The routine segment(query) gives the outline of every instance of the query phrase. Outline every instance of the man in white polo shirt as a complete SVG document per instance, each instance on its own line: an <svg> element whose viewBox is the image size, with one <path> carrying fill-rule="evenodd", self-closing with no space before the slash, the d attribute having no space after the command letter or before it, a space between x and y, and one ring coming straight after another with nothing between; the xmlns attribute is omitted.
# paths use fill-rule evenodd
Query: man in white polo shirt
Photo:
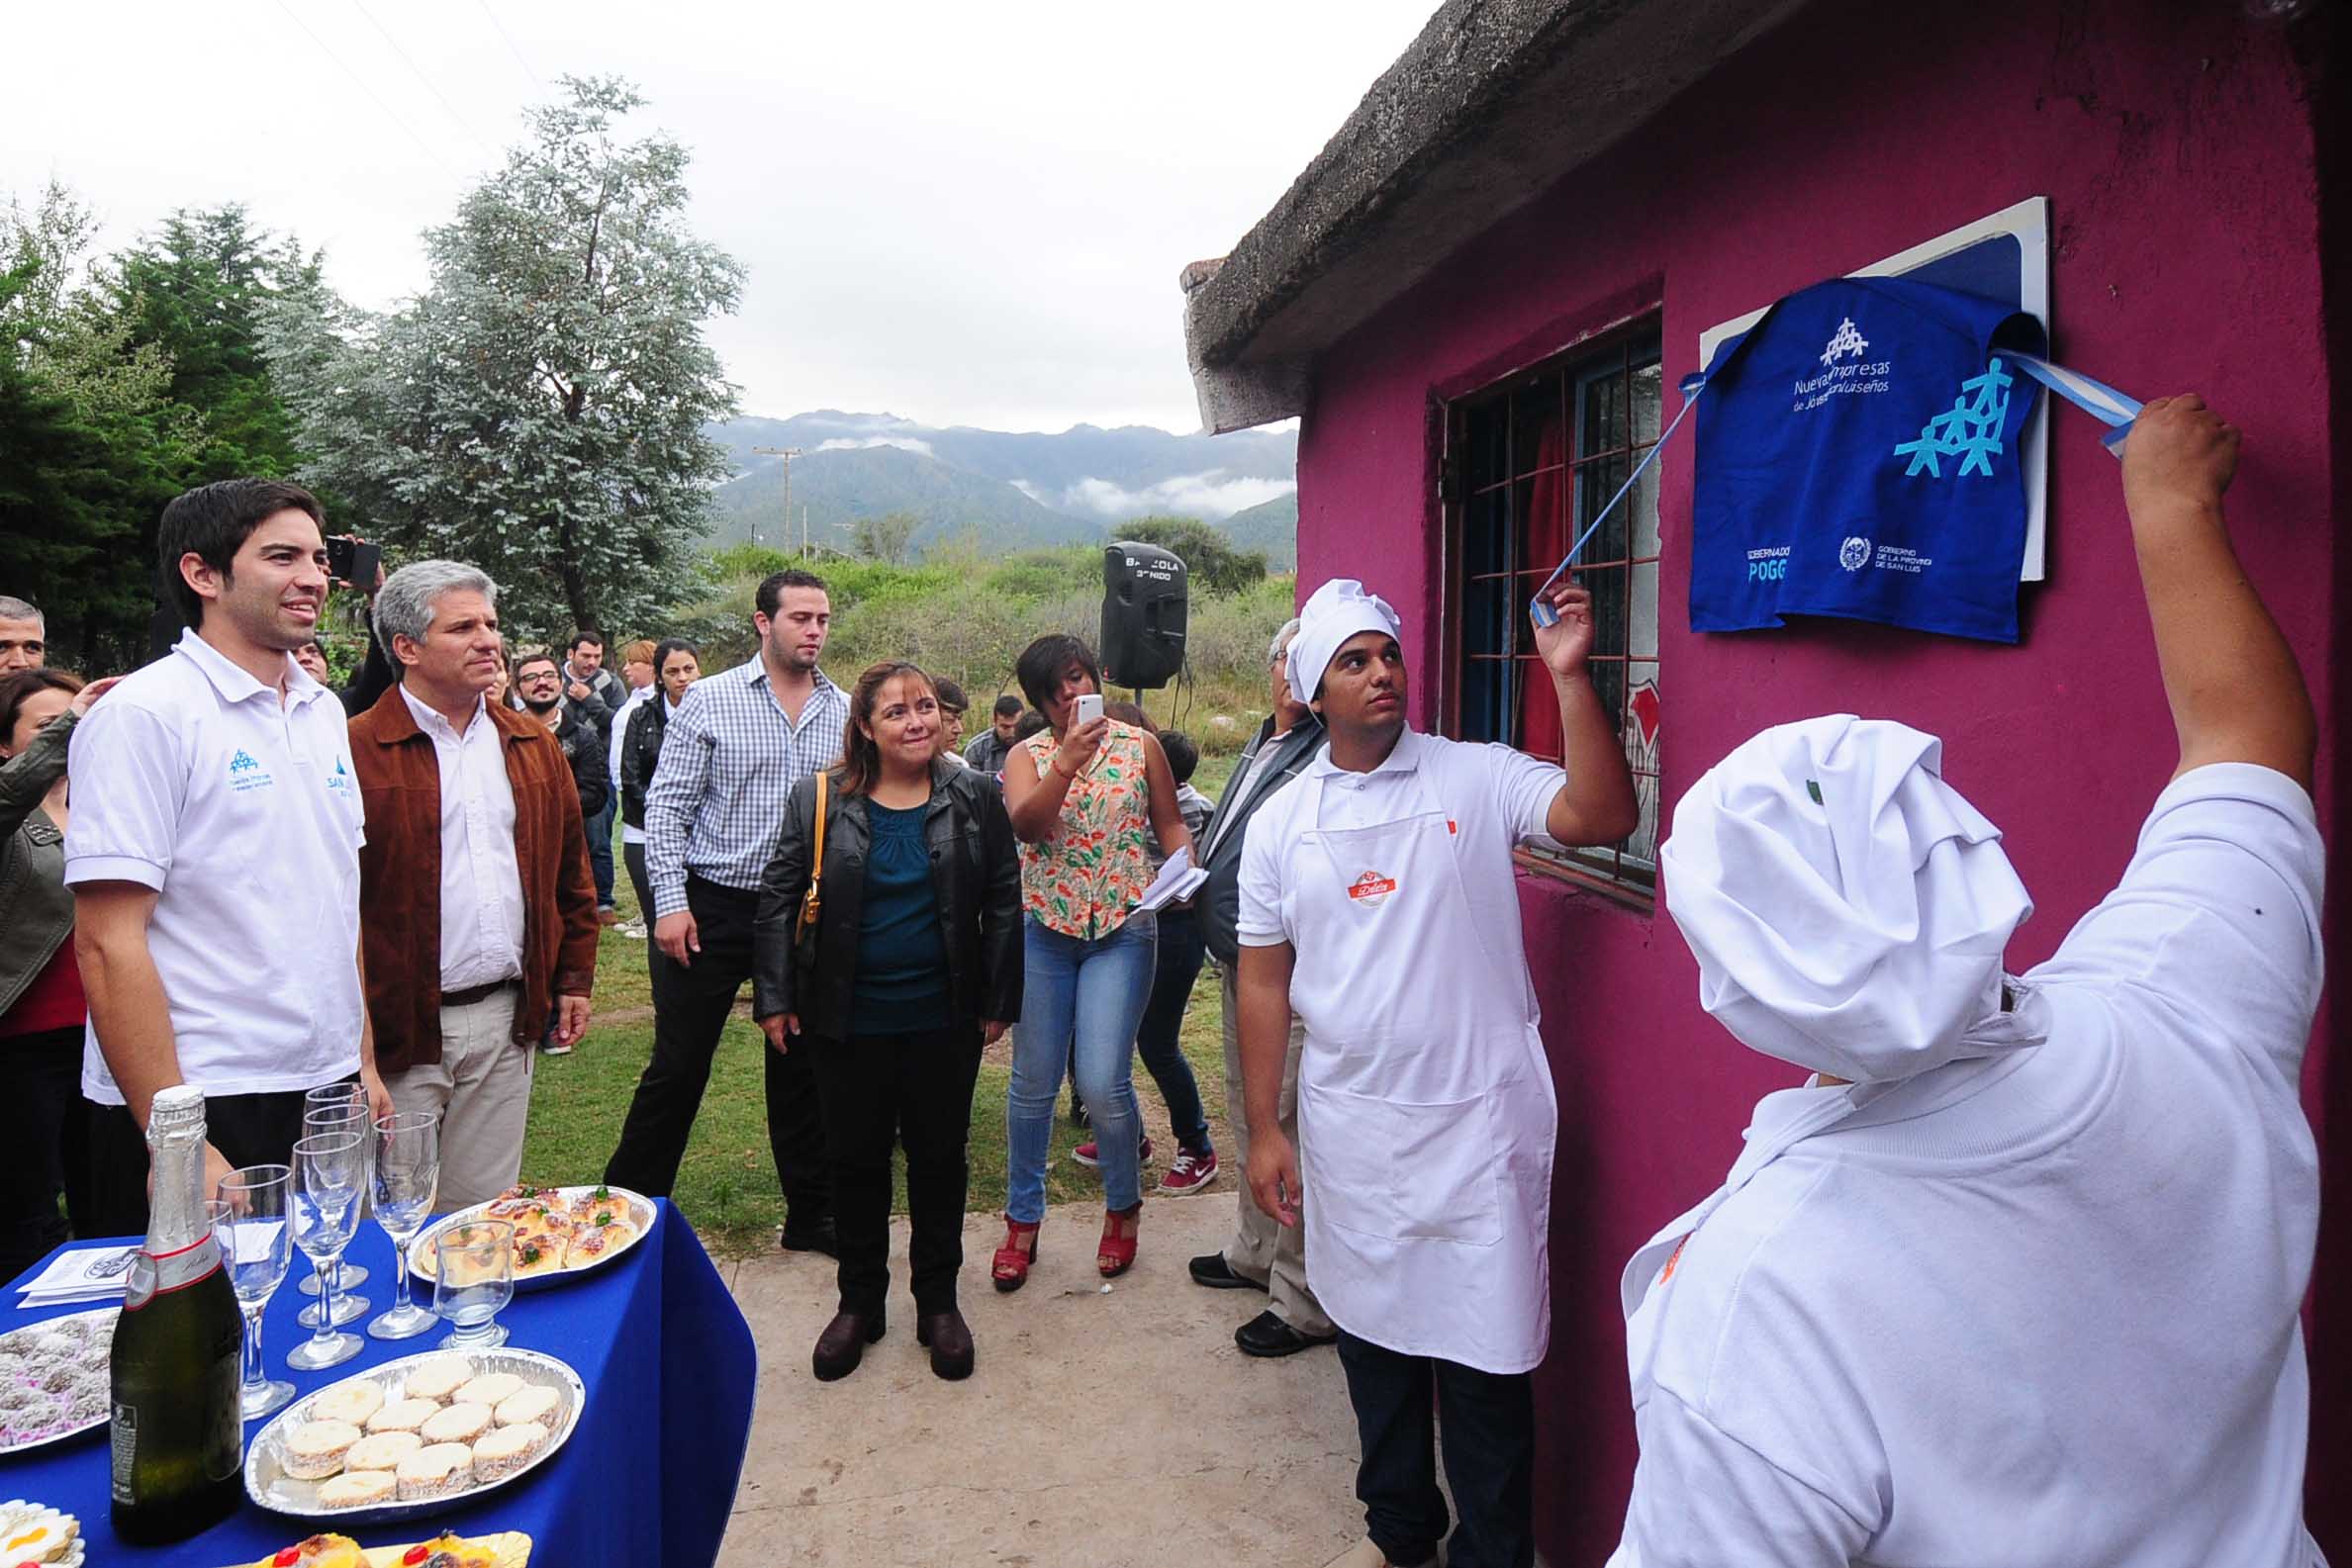
<svg viewBox="0 0 2352 1568"><path fill-rule="evenodd" d="M76 895L75 946L91 1013L82 1091L97 1107L91 1122L92 1200L101 1234L142 1234L146 1225L144 1121L156 1091L188 1082L207 1094L207 1191L232 1167L284 1160L301 1134L305 1091L359 1075L379 1115L391 1105L373 1066L358 962L358 858L363 816L339 702L290 656L316 630L329 587L319 503L292 484L241 478L196 488L168 505L158 525L161 571L188 627L170 654L126 679L72 738L69 766L76 803L65 846L65 879Z"/></svg>

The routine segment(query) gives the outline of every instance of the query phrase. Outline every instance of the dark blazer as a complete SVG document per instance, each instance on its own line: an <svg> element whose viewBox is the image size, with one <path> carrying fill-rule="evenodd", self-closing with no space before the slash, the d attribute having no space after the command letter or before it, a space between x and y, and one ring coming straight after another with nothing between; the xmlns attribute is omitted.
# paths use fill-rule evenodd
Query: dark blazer
<svg viewBox="0 0 2352 1568"><path fill-rule="evenodd" d="M52 784L67 771L69 740L78 718L69 710L56 716L0 770L0 906L8 915L0 924L0 1014L5 1014L26 991L71 935L75 914L74 897L64 881L63 834L41 807ZM31 1158L21 1152L10 1158Z"/></svg>
<svg viewBox="0 0 2352 1568"><path fill-rule="evenodd" d="M625 724L620 752L619 777L622 821L628 826L643 830L646 791L656 773L671 704L666 694L658 692L631 710Z"/></svg>
<svg viewBox="0 0 2352 1568"><path fill-rule="evenodd" d="M438 762L432 739L421 730L397 686L350 723L351 752L366 813L366 841L360 852L362 952L377 1064L385 1074L440 1061L440 806ZM524 909L522 998L515 1017L513 1039L526 1050L545 1030L554 994L590 995L600 934L575 773L553 733L536 719L493 703L476 722L491 722L501 735L516 811L516 854Z"/></svg>
<svg viewBox="0 0 2352 1568"><path fill-rule="evenodd" d="M754 1017L796 1012L804 1033L841 1041L858 1033L852 1009L866 859L871 841L865 798L830 791L814 962L796 961L795 940L813 843L815 783L813 775L797 782L788 800L778 845L764 875L753 941ZM977 1029L983 1020L1014 1021L1020 1014L1023 976L1022 902L1017 845L998 789L991 779L943 759L934 761L925 829L948 968L949 1027Z"/></svg>
<svg viewBox="0 0 2352 1568"><path fill-rule="evenodd" d="M1269 715L1237 764L1206 831L1197 840L1209 857L1200 863L1209 875L1195 899L1207 948L1222 966L1237 963L1239 946L1237 934L1240 867L1248 820L1264 802L1286 785L1309 764L1326 739L1322 721L1310 712L1283 737L1267 772L1245 799L1241 794L1252 766L1270 736L1274 717Z"/></svg>

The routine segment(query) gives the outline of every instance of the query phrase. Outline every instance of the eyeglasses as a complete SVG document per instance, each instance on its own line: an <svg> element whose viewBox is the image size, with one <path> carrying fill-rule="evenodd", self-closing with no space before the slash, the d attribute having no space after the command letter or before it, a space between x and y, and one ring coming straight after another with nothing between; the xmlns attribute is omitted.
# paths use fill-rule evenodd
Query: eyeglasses
<svg viewBox="0 0 2352 1568"><path fill-rule="evenodd" d="M527 675L517 678L523 684L535 685L545 683L554 683L560 679L554 671L546 671Z"/></svg>

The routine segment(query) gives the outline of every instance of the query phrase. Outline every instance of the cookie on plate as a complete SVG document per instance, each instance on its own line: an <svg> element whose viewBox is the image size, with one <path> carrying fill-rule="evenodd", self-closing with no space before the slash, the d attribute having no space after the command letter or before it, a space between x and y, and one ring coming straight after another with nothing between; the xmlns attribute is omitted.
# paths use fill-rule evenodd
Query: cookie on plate
<svg viewBox="0 0 2352 1568"><path fill-rule="evenodd" d="M396 1474L390 1469L345 1470L320 1485L317 1501L321 1509L337 1510L382 1505L395 1500L398 1486Z"/></svg>
<svg viewBox="0 0 2352 1568"><path fill-rule="evenodd" d="M361 1438L349 1451L344 1460L345 1471L373 1470L394 1471L400 1461L424 1446L423 1438L416 1431L397 1430L372 1433Z"/></svg>
<svg viewBox="0 0 2352 1568"><path fill-rule="evenodd" d="M347 1422L328 1420L306 1422L294 1428L286 1438L284 1463L286 1475L298 1480L322 1480L343 1469L346 1455L362 1434L358 1427Z"/></svg>
<svg viewBox="0 0 2352 1568"><path fill-rule="evenodd" d="M470 1447L460 1443L438 1443L422 1448L402 1461L396 1471L398 1499L403 1502L429 1500L463 1490L473 1482Z"/></svg>

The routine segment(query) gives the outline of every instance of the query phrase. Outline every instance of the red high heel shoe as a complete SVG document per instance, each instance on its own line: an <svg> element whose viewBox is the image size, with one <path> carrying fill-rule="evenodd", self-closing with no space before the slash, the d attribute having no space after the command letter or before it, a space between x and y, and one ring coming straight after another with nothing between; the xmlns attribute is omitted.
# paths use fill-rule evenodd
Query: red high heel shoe
<svg viewBox="0 0 2352 1568"><path fill-rule="evenodd" d="M996 1291L1007 1293L1019 1289L1025 1282L1030 1268L1036 1258L1042 1222L1024 1225L1004 1216L1008 1228L1005 1244L993 1252L990 1275Z"/></svg>
<svg viewBox="0 0 2352 1568"><path fill-rule="evenodd" d="M1125 1211L1106 1211L1103 1233L1098 1245L1097 1267L1103 1278L1112 1278L1121 1275L1133 1265L1136 1255L1142 1206L1140 1202Z"/></svg>

